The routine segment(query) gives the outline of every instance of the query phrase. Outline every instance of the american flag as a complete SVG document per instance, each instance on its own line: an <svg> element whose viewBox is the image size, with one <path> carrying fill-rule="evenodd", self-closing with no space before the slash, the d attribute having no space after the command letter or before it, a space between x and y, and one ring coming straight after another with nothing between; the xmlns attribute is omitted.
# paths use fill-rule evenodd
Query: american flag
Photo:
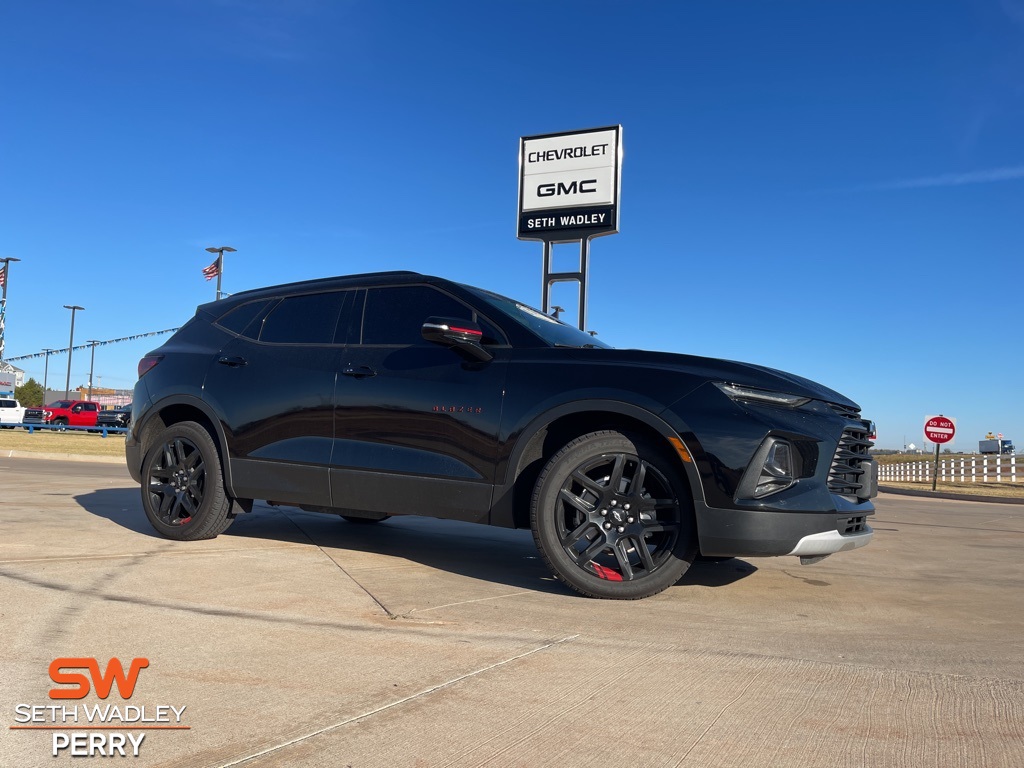
<svg viewBox="0 0 1024 768"><path fill-rule="evenodd" d="M208 282L209 281L220 274L219 263L219 259L216 260L210 265L202 270L203 274Z"/></svg>

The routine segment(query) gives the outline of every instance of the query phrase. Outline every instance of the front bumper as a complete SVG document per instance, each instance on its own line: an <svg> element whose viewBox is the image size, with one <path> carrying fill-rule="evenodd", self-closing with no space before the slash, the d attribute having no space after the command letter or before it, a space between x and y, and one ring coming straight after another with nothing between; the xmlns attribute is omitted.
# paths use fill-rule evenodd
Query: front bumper
<svg viewBox="0 0 1024 768"><path fill-rule="evenodd" d="M870 502L853 503L839 497L836 511L816 512L761 509L717 509L697 501L695 507L700 550L704 556L727 557L784 556L817 557L866 546L874 534L867 522L875 509Z"/></svg>
<svg viewBox="0 0 1024 768"><path fill-rule="evenodd" d="M873 536L873 530L865 525L863 531L850 535L845 535L835 531L824 532L803 537L788 555L806 557L818 557L858 548L867 545Z"/></svg>

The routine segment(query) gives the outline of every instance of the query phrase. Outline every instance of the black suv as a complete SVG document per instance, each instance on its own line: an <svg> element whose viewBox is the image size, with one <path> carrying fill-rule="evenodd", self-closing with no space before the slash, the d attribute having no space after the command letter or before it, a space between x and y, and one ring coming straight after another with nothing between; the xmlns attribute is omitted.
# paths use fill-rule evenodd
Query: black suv
<svg viewBox="0 0 1024 768"><path fill-rule="evenodd" d="M869 543L877 472L868 455L872 427L848 398L809 380L760 366L683 355L613 348L518 301L476 288L406 271L315 280L249 291L201 307L164 345L141 360L126 451L130 473L142 486L143 507L158 533L189 541L217 536L257 499L335 514L352 521L379 521L393 515L416 514L508 527L531 527L538 548L554 573L571 588L589 596L630 599L652 595L677 582L698 553L717 557L795 555L806 563Z"/></svg>
<svg viewBox="0 0 1024 768"><path fill-rule="evenodd" d="M127 428L129 424L131 416L132 404L128 404L114 409L101 410L97 416L97 427L118 428Z"/></svg>

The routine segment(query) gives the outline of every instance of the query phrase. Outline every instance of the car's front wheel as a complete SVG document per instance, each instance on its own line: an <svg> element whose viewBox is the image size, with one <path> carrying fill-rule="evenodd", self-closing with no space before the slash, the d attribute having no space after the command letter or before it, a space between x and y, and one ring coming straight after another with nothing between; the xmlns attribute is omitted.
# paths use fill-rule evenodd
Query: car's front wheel
<svg viewBox="0 0 1024 768"><path fill-rule="evenodd" d="M692 502L670 456L642 438L611 431L599 431L582 436L567 444L551 458L538 478L531 506L531 527L540 552L557 577L577 592L593 597L617 599L639 599L659 593L676 582L688 568L696 555L696 537Z"/></svg>
<svg viewBox="0 0 1024 768"><path fill-rule="evenodd" d="M142 468L142 500L146 515L156 530L166 537L179 540L196 540L216 537L231 524L231 502L225 492L219 452L209 433L196 422L182 422L166 427L147 451Z"/></svg>

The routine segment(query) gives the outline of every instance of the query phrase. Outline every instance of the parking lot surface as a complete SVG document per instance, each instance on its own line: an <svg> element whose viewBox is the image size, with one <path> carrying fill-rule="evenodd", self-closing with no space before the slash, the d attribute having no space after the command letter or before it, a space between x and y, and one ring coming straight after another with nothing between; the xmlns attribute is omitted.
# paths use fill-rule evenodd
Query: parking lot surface
<svg viewBox="0 0 1024 768"><path fill-rule="evenodd" d="M62 734L145 734L133 764L152 766L990 766L1024 766L1024 507L881 495L872 545L804 567L794 558L699 562L667 593L634 603L578 598L551 578L528 533L406 516L370 526L261 503L216 540L186 543L157 538L142 513L138 488L120 465L4 457L0 469L0 767L92 762L53 747ZM52 661L97 658L101 673L111 659L147 658L130 699L114 686L108 698L50 699ZM95 705L114 706L126 717L153 717L145 729L86 723L84 714ZM23 721L32 707L74 707L79 720L54 727L49 709L31 729Z"/></svg>

